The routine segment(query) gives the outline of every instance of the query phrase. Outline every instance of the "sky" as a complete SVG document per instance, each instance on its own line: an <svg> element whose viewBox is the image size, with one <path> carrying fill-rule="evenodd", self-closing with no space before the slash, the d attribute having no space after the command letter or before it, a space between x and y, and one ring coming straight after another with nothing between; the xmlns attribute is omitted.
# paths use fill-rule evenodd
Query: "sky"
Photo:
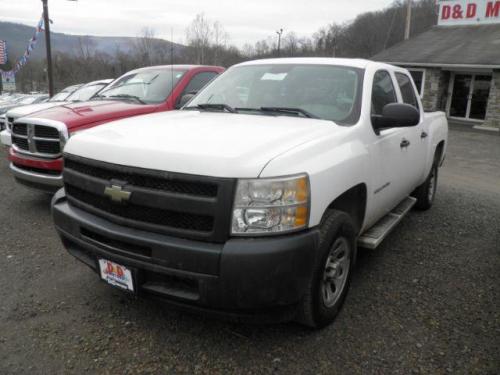
<svg viewBox="0 0 500 375"><path fill-rule="evenodd" d="M229 42L241 47L246 43L252 44L269 36L276 36L276 30L283 28L285 34L290 31L294 31L300 36L310 36L321 27L333 22L340 23L354 19L359 13L382 9L391 4L393 0L222 0L80 0L76 1L60 0L48 0L50 17L53 22L51 29L56 32L84 35L117 36L138 36L145 27L153 28L156 36L170 40L172 30L174 42L183 43L185 39L185 30L197 13L203 13L210 21L219 21L230 36ZM42 12L42 4L40 0L0 0L0 21L16 22L35 26Z"/></svg>

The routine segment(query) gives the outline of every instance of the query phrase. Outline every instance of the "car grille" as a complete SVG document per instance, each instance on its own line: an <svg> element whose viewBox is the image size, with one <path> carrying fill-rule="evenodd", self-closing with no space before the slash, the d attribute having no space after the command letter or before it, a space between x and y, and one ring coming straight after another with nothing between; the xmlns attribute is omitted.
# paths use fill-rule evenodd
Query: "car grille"
<svg viewBox="0 0 500 375"><path fill-rule="evenodd" d="M66 157L65 162L65 167L84 174L101 179L108 180L115 179L127 181L129 184L142 187L161 190L176 193L196 195L200 196L217 197L217 184L213 183L202 183L178 180L174 180L151 176L146 176L135 173L128 173L124 170L111 170L107 168L103 168L82 163Z"/></svg>
<svg viewBox="0 0 500 375"><path fill-rule="evenodd" d="M8 129L11 130L14 120L14 117L7 117L7 120L6 124Z"/></svg>
<svg viewBox="0 0 500 375"><path fill-rule="evenodd" d="M12 129L13 133L20 135L28 136L27 135L27 124L20 123L12 125Z"/></svg>
<svg viewBox="0 0 500 375"><path fill-rule="evenodd" d="M224 242L228 237L235 180L157 171L100 162L71 155L65 155L63 172L65 189L70 204L121 225L185 238L215 242ZM115 184L131 194L127 201L115 202L105 194L105 188Z"/></svg>
<svg viewBox="0 0 500 375"><path fill-rule="evenodd" d="M59 139L59 133L58 129L52 127L39 125L36 125L34 129L34 133L35 137L49 138L54 139Z"/></svg>
<svg viewBox="0 0 500 375"><path fill-rule="evenodd" d="M27 152L36 156L54 158L61 156L62 146L62 138L59 130L55 127L44 125L33 124L21 122L14 122L12 125L12 141L16 148L21 151L26 153Z"/></svg>
<svg viewBox="0 0 500 375"><path fill-rule="evenodd" d="M25 138L18 137L14 135L12 135L12 142L20 149L24 150L29 151L29 149L28 140Z"/></svg>

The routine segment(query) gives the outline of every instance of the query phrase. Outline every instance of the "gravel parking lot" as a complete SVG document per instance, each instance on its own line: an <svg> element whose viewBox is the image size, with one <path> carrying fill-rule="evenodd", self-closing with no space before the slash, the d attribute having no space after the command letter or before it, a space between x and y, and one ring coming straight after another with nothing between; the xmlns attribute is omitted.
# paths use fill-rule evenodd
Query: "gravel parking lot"
<svg viewBox="0 0 500 375"><path fill-rule="evenodd" d="M409 374L413 373L450 374L500 374L500 136L454 129L451 133L447 158L441 172L437 200L433 208L426 212L413 211L376 251L362 251L346 304L334 324L321 331L311 331L294 324L263 326L244 325L178 312L154 302L134 299L102 283L94 273L65 252L53 228L49 209L50 197L16 185L10 175L4 157L0 165L0 374L160 373L309 374Z"/></svg>

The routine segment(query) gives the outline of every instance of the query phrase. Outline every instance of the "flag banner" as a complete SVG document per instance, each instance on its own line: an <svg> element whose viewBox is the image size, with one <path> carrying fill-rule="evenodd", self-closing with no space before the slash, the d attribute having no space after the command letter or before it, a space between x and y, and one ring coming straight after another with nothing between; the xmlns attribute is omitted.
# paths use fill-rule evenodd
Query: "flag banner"
<svg viewBox="0 0 500 375"><path fill-rule="evenodd" d="M5 74L9 74L9 77L15 77L15 74L29 61L29 57L35 46L39 38L38 37L41 32L44 31L44 22L42 17L38 23L36 27L34 35L32 37L28 42L28 46L23 54L16 62L13 69L9 71L4 71L0 69L1 74L3 79ZM7 63L7 54L6 43L5 41L0 41L0 65ZM4 53L2 54L2 42L3 42L3 49ZM2 55L5 61L2 64Z"/></svg>
<svg viewBox="0 0 500 375"><path fill-rule="evenodd" d="M6 64L8 60L7 49L7 42L4 40L0 40L0 65Z"/></svg>

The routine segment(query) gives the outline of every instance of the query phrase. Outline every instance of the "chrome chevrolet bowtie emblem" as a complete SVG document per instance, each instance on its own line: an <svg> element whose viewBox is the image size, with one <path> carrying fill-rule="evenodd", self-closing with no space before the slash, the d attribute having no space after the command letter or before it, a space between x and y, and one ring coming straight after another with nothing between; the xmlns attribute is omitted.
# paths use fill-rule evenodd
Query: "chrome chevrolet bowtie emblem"
<svg viewBox="0 0 500 375"><path fill-rule="evenodd" d="M106 187L104 191L104 195L108 196L113 202L120 203L125 202L129 200L132 193L128 191L123 190L122 186L116 185L111 185L110 187Z"/></svg>

